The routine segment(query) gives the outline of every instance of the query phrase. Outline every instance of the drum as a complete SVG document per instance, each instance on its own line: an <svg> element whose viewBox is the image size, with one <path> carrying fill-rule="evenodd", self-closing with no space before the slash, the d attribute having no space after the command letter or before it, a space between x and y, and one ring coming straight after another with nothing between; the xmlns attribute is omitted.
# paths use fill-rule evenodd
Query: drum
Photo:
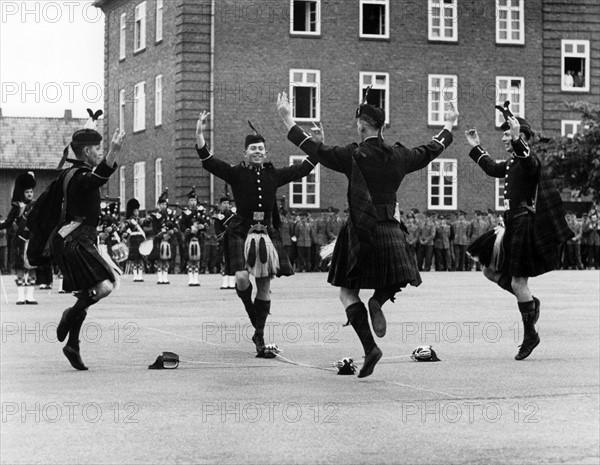
<svg viewBox="0 0 600 465"><path fill-rule="evenodd" d="M153 239L151 238L142 242L139 246L139 251L141 255L146 256L150 255L153 249Z"/></svg>

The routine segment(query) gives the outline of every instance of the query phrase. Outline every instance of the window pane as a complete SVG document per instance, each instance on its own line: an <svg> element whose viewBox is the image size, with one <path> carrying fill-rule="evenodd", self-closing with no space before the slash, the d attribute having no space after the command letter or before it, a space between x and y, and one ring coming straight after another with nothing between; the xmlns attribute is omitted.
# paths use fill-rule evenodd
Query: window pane
<svg viewBox="0 0 600 465"><path fill-rule="evenodd" d="M365 4L363 6L363 22L362 29L364 34L379 35L384 35L384 29L383 25L384 19L384 13L385 9L383 5Z"/></svg>
<svg viewBox="0 0 600 465"><path fill-rule="evenodd" d="M293 31L307 31L308 29L306 21L307 19L307 3L303 1L294 1L293 10L294 19L293 20Z"/></svg>
<svg viewBox="0 0 600 465"><path fill-rule="evenodd" d="M311 101L312 97L311 92L313 88L307 87L294 87L295 116L298 118L310 118L313 116L311 111L312 103Z"/></svg>

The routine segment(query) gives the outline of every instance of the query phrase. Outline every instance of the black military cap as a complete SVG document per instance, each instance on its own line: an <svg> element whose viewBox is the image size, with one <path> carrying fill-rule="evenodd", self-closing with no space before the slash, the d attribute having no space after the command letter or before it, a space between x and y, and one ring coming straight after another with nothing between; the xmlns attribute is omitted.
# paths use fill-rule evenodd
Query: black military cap
<svg viewBox="0 0 600 465"><path fill-rule="evenodd" d="M487 211L488 214L495 214L495 210L494 212L493 210L488 208Z"/></svg>
<svg viewBox="0 0 600 465"><path fill-rule="evenodd" d="M160 196L157 202L158 204L163 203L168 203L168 188L165 189L165 190Z"/></svg>
<svg viewBox="0 0 600 465"><path fill-rule="evenodd" d="M384 110L374 105L364 103L360 105L356 112L356 118L361 118L365 120L370 124L377 128L381 128L385 123L385 114Z"/></svg>
<svg viewBox="0 0 600 465"><path fill-rule="evenodd" d="M195 188L195 186L193 186L191 190L187 195L188 195L188 199L195 198L197 198Z"/></svg>
<svg viewBox="0 0 600 465"><path fill-rule="evenodd" d="M30 172L25 172L18 175L15 180L15 185L13 190L12 201L15 202L20 202L24 201L24 191L35 188L36 182L33 172L29 171Z"/></svg>
<svg viewBox="0 0 600 465"><path fill-rule="evenodd" d="M254 134L250 134L246 136L245 141L245 148L246 150L248 146L252 144L261 143L265 143L265 140L263 136L259 134L257 130L255 128L249 120L248 124L250 127L254 132Z"/></svg>
<svg viewBox="0 0 600 465"><path fill-rule="evenodd" d="M230 198L225 196L220 198L220 203L227 202L231 201L230 200Z"/></svg>
<svg viewBox="0 0 600 465"><path fill-rule="evenodd" d="M466 217L467 213L465 211L461 210L457 213L460 215L465 215Z"/></svg>
<svg viewBox="0 0 600 465"><path fill-rule="evenodd" d="M129 200L128 201L126 205L126 218L133 216L134 209L135 210L140 208L140 204L138 200L134 198L133 198Z"/></svg>

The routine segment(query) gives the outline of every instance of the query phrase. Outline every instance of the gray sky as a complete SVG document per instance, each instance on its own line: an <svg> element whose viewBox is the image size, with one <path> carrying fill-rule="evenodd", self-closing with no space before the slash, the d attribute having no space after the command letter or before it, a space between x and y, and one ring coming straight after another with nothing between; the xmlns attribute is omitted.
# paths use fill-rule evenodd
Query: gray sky
<svg viewBox="0 0 600 465"><path fill-rule="evenodd" d="M0 104L4 116L23 116L62 117L65 109L72 109L74 117L87 117L86 108L103 109L104 101L103 66L104 16L100 10L92 6L92 0L61 0L57 1L43 0L0 0L0 81L1 95Z"/></svg>

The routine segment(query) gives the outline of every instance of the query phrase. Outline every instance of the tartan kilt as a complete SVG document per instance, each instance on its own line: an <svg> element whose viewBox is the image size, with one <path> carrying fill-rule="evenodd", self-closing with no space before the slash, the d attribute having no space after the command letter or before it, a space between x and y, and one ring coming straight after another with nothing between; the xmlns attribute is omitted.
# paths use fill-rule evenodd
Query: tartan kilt
<svg viewBox="0 0 600 465"><path fill-rule="evenodd" d="M410 253L404 233L397 222L377 222L372 251L360 265L360 273L357 279L348 279L347 275L349 254L348 223L344 224L337 239L328 276L328 282L335 286L351 289L373 289L392 288L399 289L408 285L419 286L422 282L414 256Z"/></svg>
<svg viewBox="0 0 600 465"><path fill-rule="evenodd" d="M101 257L96 245L97 233L95 227L82 225L63 239L58 233L54 237L52 243L52 254L63 275L63 289L68 292L88 289L105 280L116 281L115 276L109 264Z"/></svg>
<svg viewBox="0 0 600 465"><path fill-rule="evenodd" d="M143 259L142 255L140 253L139 248L141 243L145 241L144 237L141 235L131 235L128 242L129 250L128 260L133 261L139 261Z"/></svg>
<svg viewBox="0 0 600 465"><path fill-rule="evenodd" d="M247 270L247 266L244 253L244 247L247 236L251 226L248 222L233 222L228 229L226 234L225 247L225 274L230 276L235 274L236 271L240 271ZM270 224L267 228L268 234L279 256L280 268L277 277L284 276L292 276L294 273L291 263L283 245L279 231Z"/></svg>
<svg viewBox="0 0 600 465"><path fill-rule="evenodd" d="M535 215L530 212L522 212L511 215L508 211L505 215L505 223L506 227L502 244L503 252L503 261L499 271L504 274L517 277L535 277L558 268L559 262L558 247L546 247L542 249L536 239L535 228ZM468 251L472 256L477 257L482 264L489 266L494 244L494 231L488 231L474 241L469 247Z"/></svg>
<svg viewBox="0 0 600 465"><path fill-rule="evenodd" d="M12 240L10 245L11 251L12 268L15 270L23 270L27 268L25 261L26 248L27 242L21 238L16 233Z"/></svg>

